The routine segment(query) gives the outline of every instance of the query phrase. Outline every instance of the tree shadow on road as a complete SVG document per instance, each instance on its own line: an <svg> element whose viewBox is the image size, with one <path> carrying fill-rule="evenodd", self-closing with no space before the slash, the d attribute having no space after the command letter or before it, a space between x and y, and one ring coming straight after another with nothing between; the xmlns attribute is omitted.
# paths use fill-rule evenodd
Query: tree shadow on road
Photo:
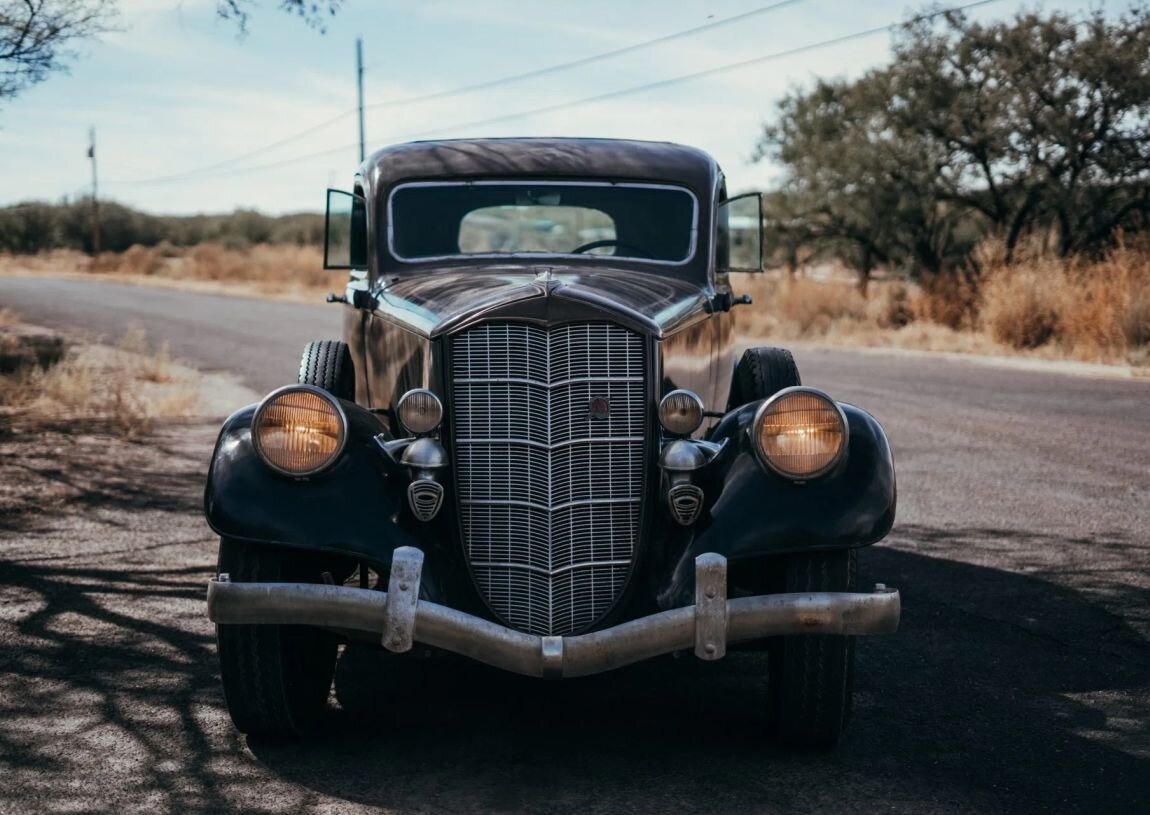
<svg viewBox="0 0 1150 815"><path fill-rule="evenodd" d="M210 542L188 537L179 558L142 556L93 564L58 560L52 552L0 561L0 809L146 812L325 811L362 805L403 812L526 811L875 811L1136 811L1145 800L1150 763L1147 693L1150 688L1150 650L1143 638L1089 594L1031 576L885 547L866 550L861 560L864 581L883 580L904 590L903 631L861 642L856 718L845 745L833 755L787 754L765 743L763 656L745 652L715 664L664 658L614 674L557 684L528 680L453 661L409 661L359 646L345 650L336 678L336 709L324 731L309 741L274 743L238 737L223 710L210 627L203 616L203 579L210 570ZM993 549L1013 534L994 530L952 530L948 534ZM928 541L934 530L903 529L897 544ZM1077 545L1072 541L1019 539L1013 546Z"/></svg>
<svg viewBox="0 0 1150 815"><path fill-rule="evenodd" d="M856 717L846 744L831 755L785 754L765 744L764 656L740 653L718 664L665 659L609 675L561 683L542 683L458 663L414 662L358 647L346 650L335 686L342 711L327 733L307 744L248 743L254 754L276 772L328 795L400 811L516 810L661 812L671 810L873 810L877 806L920 812L931 804L946 810L1131 811L1144 801L1150 772L1150 732L1145 709L1150 678L1150 648L1120 618L1090 602L1083 594L1032 577L881 547L863 554L863 579L883 580L904 590L903 629L896 635L861 642Z"/></svg>
<svg viewBox="0 0 1150 815"><path fill-rule="evenodd" d="M152 435L137 439L125 438L102 420L79 419L55 422L45 421L22 427L20 438L0 437L0 534L26 534L51 524L58 516L79 513L99 513L101 523L122 525L122 514L137 511L160 511L192 514L200 512L203 478L202 467L172 466L173 460L185 459L187 454L170 443L181 431L183 423L166 422L163 435Z"/></svg>

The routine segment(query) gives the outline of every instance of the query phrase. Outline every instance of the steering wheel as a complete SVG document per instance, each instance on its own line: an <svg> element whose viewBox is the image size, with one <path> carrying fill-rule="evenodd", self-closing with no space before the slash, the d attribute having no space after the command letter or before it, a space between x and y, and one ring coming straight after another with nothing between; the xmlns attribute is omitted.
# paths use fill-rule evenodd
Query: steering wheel
<svg viewBox="0 0 1150 815"><path fill-rule="evenodd" d="M613 239L606 239L590 242L582 245L572 250L571 254L581 254L594 249L612 246L621 249L625 249L633 252L637 252L639 257L650 258L654 257L650 252L636 245Z"/></svg>

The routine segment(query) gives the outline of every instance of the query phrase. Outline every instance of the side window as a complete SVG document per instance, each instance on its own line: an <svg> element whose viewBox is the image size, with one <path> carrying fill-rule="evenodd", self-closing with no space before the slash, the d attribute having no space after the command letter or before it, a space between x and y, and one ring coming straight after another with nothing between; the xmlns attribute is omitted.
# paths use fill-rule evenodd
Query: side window
<svg viewBox="0 0 1150 815"><path fill-rule="evenodd" d="M763 243L761 193L749 193L729 199L720 206L717 221L717 266L730 272L761 272L763 263L762 251Z"/></svg>
<svg viewBox="0 0 1150 815"><path fill-rule="evenodd" d="M366 206L363 198L344 191L329 189L327 193L324 263L324 269L361 269L366 267L367 257L366 220Z"/></svg>

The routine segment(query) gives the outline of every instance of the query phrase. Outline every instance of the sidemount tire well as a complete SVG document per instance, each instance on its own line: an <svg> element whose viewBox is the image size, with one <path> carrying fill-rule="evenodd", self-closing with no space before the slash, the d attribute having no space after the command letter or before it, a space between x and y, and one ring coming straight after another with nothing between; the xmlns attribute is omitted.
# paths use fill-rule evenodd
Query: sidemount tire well
<svg viewBox="0 0 1150 815"><path fill-rule="evenodd" d="M736 366L732 379L728 410L734 409L750 402L768 398L784 388L801 385L801 378L793 356L789 350L775 347L753 347L745 350Z"/></svg>
<svg viewBox="0 0 1150 815"><path fill-rule="evenodd" d="M314 729L326 710L337 658L338 642L334 635L320 629L298 626L232 624L217 626L217 650L226 705L236 728L249 736L272 738L299 737ZM235 582L322 582L325 567L313 554L221 538L217 568Z"/></svg>
<svg viewBox="0 0 1150 815"><path fill-rule="evenodd" d="M768 689L769 719L775 735L785 746L821 750L831 749L839 743L852 715L855 666L855 637L838 635L798 635L774 638L768 646ZM788 555L775 564L787 592L851 591L855 588L856 549Z"/></svg>
<svg viewBox="0 0 1150 815"><path fill-rule="evenodd" d="M312 341L305 347L301 359L297 383L313 385L322 388L338 398L350 401L355 400L355 373L351 353L346 343L333 340Z"/></svg>

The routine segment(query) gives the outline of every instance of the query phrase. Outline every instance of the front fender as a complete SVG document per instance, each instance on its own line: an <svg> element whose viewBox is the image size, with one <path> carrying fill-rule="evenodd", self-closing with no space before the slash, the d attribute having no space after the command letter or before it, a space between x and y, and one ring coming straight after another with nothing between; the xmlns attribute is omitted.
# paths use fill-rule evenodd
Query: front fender
<svg viewBox="0 0 1150 815"><path fill-rule="evenodd" d="M723 445L720 453L696 477L707 498L705 509L688 542L676 559L670 579L659 594L660 605L667 607L688 602L693 590L693 562L698 555L714 551L736 562L799 552L853 548L873 544L886 536L894 522L897 495L894 467L889 444L879 423L868 413L853 405L840 403L849 425L848 455L828 474L800 485L769 471L756 459L750 429L759 401L731 411L713 430L708 440Z"/></svg>
<svg viewBox="0 0 1150 815"><path fill-rule="evenodd" d="M732 559L784 551L859 547L879 541L891 530L895 514L896 488L894 467L889 444L880 425L870 414L853 405L841 403L849 428L848 452L843 461L827 475L799 485L764 468L755 456L750 428L758 403L753 403L730 413L717 427L710 438L714 441L728 440L717 464L721 486L710 512L710 524L695 540L701 551L718 551Z"/></svg>
<svg viewBox="0 0 1150 815"><path fill-rule="evenodd" d="M348 421L348 443L339 461L330 469L313 477L296 479L273 472L256 453L251 438L251 423L257 406L248 406L231 415L222 426L212 457L205 490L205 513L208 524L218 535L248 541L327 552L366 561L385 569L390 567L391 553L397 546L422 546L405 527L402 485L389 486L389 481L405 477L380 451L374 439L383 429L376 416L346 400L343 405Z"/></svg>

